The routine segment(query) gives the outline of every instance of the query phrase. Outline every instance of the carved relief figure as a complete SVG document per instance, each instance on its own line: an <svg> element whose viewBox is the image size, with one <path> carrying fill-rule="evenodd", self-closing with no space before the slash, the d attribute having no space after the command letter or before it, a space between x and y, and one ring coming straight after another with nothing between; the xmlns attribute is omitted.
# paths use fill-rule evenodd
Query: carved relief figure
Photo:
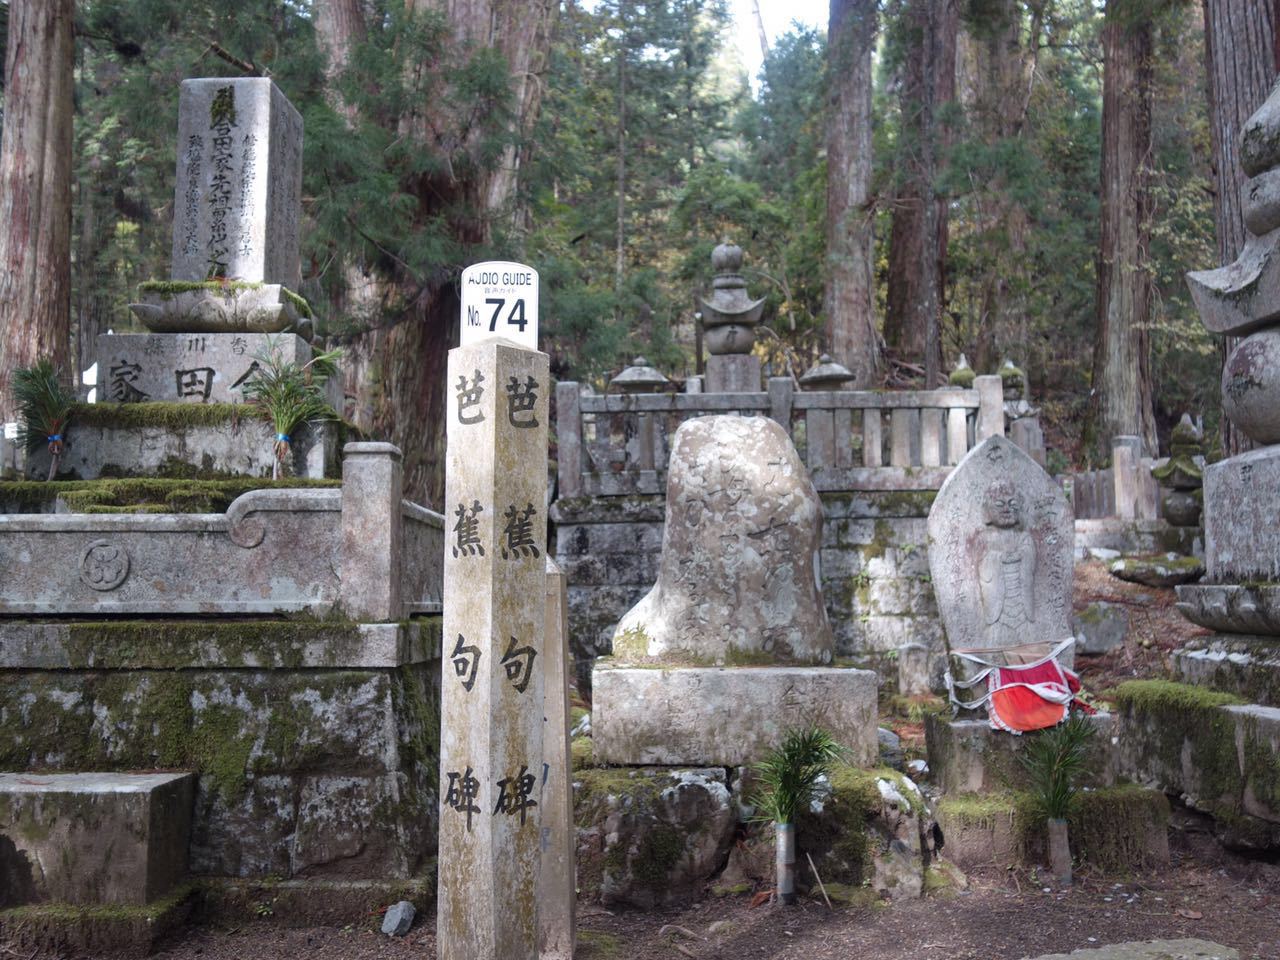
<svg viewBox="0 0 1280 960"><path fill-rule="evenodd" d="M1009 481L997 480L988 488L983 501L985 528L979 539L978 573L987 644L994 646L1007 646L1035 639L1029 629L1035 625L1034 588L1037 557L1036 544L1026 528L1023 498Z"/></svg>

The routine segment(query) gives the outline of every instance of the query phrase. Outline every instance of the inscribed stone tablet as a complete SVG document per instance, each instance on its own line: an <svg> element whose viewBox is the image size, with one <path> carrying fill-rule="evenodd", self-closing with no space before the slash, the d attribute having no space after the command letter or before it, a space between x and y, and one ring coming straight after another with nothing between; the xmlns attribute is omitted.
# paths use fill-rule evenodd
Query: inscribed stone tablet
<svg viewBox="0 0 1280 960"><path fill-rule="evenodd" d="M951 648L1004 647L1036 641L1057 641L1071 636L1074 519L1064 494L1044 470L1016 445L1001 436L991 436L968 453L943 484L928 517L929 562L933 585Z"/></svg>
<svg viewBox="0 0 1280 960"><path fill-rule="evenodd" d="M220 277L252 282L280 283L295 291L300 281L298 226L301 202L302 119L273 81L263 78L226 79L212 78L183 80L180 90L177 175L171 272L174 280L197 281Z"/></svg>

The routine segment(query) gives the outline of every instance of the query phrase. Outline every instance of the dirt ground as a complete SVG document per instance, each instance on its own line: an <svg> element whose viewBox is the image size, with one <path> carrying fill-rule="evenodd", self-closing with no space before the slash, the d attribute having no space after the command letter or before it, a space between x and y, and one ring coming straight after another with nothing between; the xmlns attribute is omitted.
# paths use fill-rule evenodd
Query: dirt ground
<svg viewBox="0 0 1280 960"><path fill-rule="evenodd" d="M1172 864L1165 871L1110 878L1085 871L1067 891L1053 890L1031 869L970 875L966 889L924 899L832 910L818 898L789 908L764 903L752 907L753 897L707 898L687 909L649 913L607 911L594 904L580 904L578 960L847 960L1013 960L1131 940L1198 937L1236 948L1243 960L1280 960L1280 864L1248 860L1221 852L1202 818L1178 810L1171 831ZM436 957L432 916L426 916L401 940L391 940L372 929L323 927L291 930L264 923L233 929L196 929L159 955L167 960L271 960L299 957L318 960ZM1099 599L1126 605L1130 612L1130 635L1123 646L1104 656L1077 660L1087 690L1099 693L1129 678L1164 675L1170 653L1201 631L1176 613L1173 592L1128 584L1111 577L1101 562L1076 566L1076 608ZM923 755L922 727L905 716L887 719L902 736L909 755Z"/></svg>
<svg viewBox="0 0 1280 960"><path fill-rule="evenodd" d="M968 889L936 898L831 910L820 900L805 900L793 907L751 906L752 897L708 898L688 909L653 913L610 912L589 904L580 905L578 960L766 960L1013 960L1125 941L1196 937L1236 948L1243 960L1280 960L1280 866L1222 857L1207 836L1179 837L1176 829L1174 864L1161 872L1116 878L1085 874L1066 892L1048 889L1029 871L970 875ZM436 957L432 916L423 918L403 940L393 940L371 930L323 928L287 930L261 923L232 930L199 929L159 955L167 960L281 960L303 956L311 960L368 960Z"/></svg>

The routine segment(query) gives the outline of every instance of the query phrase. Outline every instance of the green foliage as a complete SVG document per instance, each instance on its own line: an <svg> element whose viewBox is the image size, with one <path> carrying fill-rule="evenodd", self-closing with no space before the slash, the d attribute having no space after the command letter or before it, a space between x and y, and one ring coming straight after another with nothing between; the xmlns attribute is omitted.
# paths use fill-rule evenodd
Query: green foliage
<svg viewBox="0 0 1280 960"><path fill-rule="evenodd" d="M1050 819L1066 819L1071 810L1078 788L1077 783L1087 764L1090 743L1094 735L1094 728L1088 717L1079 712L1074 712L1064 723L1052 729L1029 736L1018 758L1029 774L1031 797L1038 811Z"/></svg>
<svg viewBox="0 0 1280 960"><path fill-rule="evenodd" d="M28 451L35 451L43 442L60 449L62 436L69 421L75 401L74 395L63 386L61 377L51 361L44 357L31 367L15 369L12 376L12 388L21 424L19 438Z"/></svg>
<svg viewBox="0 0 1280 960"><path fill-rule="evenodd" d="M341 353L341 349L318 353L304 365L285 360L281 349L274 342L269 348L253 356L259 370L244 384L243 393L248 403L257 405L266 411L277 434L276 443L277 462L283 462L289 448L290 436L301 424L339 418L326 398L322 384L336 372L336 362Z"/></svg>
<svg viewBox="0 0 1280 960"><path fill-rule="evenodd" d="M826 730L816 727L787 731L781 744L754 766L761 790L751 801L759 813L759 819L784 824L794 823L797 813L805 809L815 796L819 779L830 774L832 766L841 759L845 751Z"/></svg>

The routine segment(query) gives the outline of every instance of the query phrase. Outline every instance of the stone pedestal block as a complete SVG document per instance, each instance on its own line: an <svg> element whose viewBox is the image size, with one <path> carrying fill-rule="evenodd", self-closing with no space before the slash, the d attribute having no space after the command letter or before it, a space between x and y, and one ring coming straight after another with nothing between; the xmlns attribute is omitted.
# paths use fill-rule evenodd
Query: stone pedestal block
<svg viewBox="0 0 1280 960"><path fill-rule="evenodd" d="M611 764L682 764L733 766L754 763L779 744L788 730L814 724L824 727L850 751L850 762L863 765L873 764L877 754L876 717L877 680L874 672L854 669L806 667L659 668L628 668L597 661L593 676L592 734L596 761Z"/></svg>
<svg viewBox="0 0 1280 960"><path fill-rule="evenodd" d="M539 950L538 874L544 797L538 786L544 775L546 472L549 377L548 356L499 339L488 339L450 351L448 377L444 595L445 632L441 730L438 946L440 960L536 960Z"/></svg>
<svg viewBox="0 0 1280 960"><path fill-rule="evenodd" d="M1093 949L1077 950L1067 954L1044 955L1033 960L1239 960L1239 952L1219 944L1197 939L1179 939L1121 943Z"/></svg>
<svg viewBox="0 0 1280 960"><path fill-rule="evenodd" d="M76 905L145 904L166 895L186 875L188 841L191 827L194 777L187 773L141 774L103 773L39 774L0 773L0 877L9 881L0 888L0 906L14 906L48 899Z"/></svg>
<svg viewBox="0 0 1280 960"><path fill-rule="evenodd" d="M993 730L987 720L951 720L936 716L929 716L925 728L930 774L937 785L948 794L973 793L1026 788L1028 775L1018 760L1018 754L1036 733L1017 736ZM1111 714L1099 713L1090 718L1094 728L1091 753L1082 782L1090 786L1106 786L1115 783L1116 776L1112 745L1113 721Z"/></svg>
<svg viewBox="0 0 1280 960"><path fill-rule="evenodd" d="M760 359L750 354L723 354L709 356L706 360L704 393L756 393L762 390L762 369Z"/></svg>
<svg viewBox="0 0 1280 960"><path fill-rule="evenodd" d="M101 334L97 339L97 356L99 361L98 402L123 402L244 403L243 385L256 373L259 365L254 357L274 353L286 362L305 364L313 357L311 346L294 333L153 333L149 334ZM328 385L330 401L341 415L342 401L340 384L332 379Z"/></svg>
<svg viewBox="0 0 1280 960"><path fill-rule="evenodd" d="M212 276L252 282L280 283L296 291L300 280L299 241L303 132L302 117L269 78L206 78L184 80L180 89L172 264L172 278L184 281L202 281Z"/></svg>
<svg viewBox="0 0 1280 960"><path fill-rule="evenodd" d="M1206 467L1204 477L1206 580L1211 583L1232 583L1280 580L1280 537L1275 536L1275 505L1280 499L1280 446L1270 446L1248 452Z"/></svg>

